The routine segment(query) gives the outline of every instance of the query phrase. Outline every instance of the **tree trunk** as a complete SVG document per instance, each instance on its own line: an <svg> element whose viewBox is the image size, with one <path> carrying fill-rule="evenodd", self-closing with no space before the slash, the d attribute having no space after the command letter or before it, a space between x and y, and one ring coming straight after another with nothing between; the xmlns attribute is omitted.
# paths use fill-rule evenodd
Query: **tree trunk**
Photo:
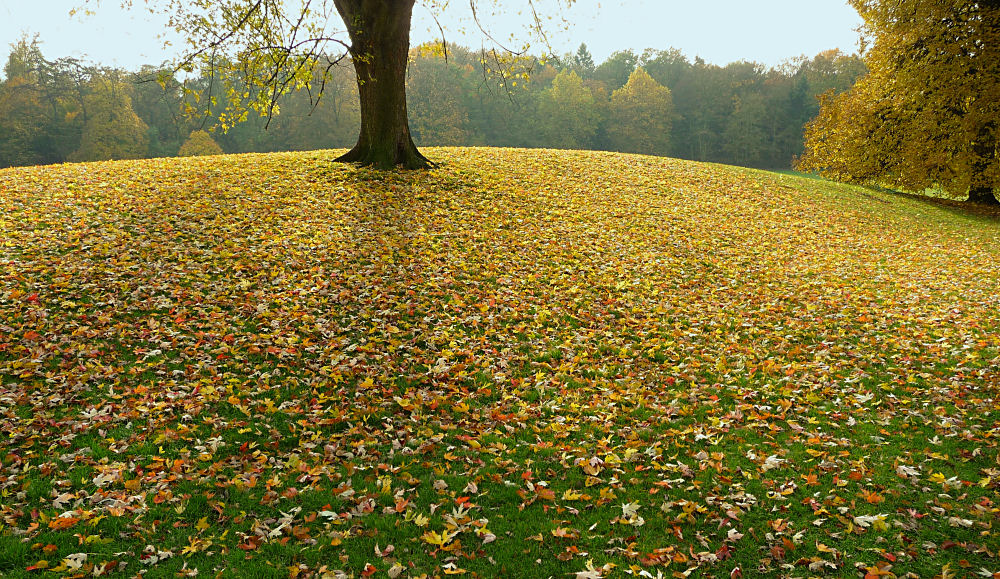
<svg viewBox="0 0 1000 579"><path fill-rule="evenodd" d="M1000 205L1000 202L994 194L992 180L986 177L991 162L996 162L997 152L995 136L996 123L988 122L981 126L977 133L976 142L971 146L974 156L972 164L972 176L968 202L985 205Z"/></svg>
<svg viewBox="0 0 1000 579"><path fill-rule="evenodd" d="M405 82L412 10L415 0L335 0L335 4L348 29L351 42L350 50L357 77L360 100L361 128L357 144L347 153L335 160L341 162L355 162L384 169L400 166L409 169L427 168L434 165L418 151L410 135L406 105Z"/></svg>
<svg viewBox="0 0 1000 579"><path fill-rule="evenodd" d="M1000 205L1000 202L994 194L992 188L990 187L977 186L972 188L969 193L968 202L977 204L988 205Z"/></svg>

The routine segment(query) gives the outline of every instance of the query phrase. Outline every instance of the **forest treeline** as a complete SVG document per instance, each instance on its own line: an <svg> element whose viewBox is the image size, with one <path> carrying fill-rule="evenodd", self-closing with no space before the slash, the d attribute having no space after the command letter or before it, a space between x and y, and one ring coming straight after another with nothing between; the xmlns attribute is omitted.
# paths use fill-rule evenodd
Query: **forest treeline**
<svg viewBox="0 0 1000 579"><path fill-rule="evenodd" d="M834 51L793 59L774 69L748 61L720 66L689 58L676 49L617 52L597 65L585 45L559 59L508 58L499 63L490 55L457 46L423 45L412 49L407 85L411 132L419 146L466 145L592 149L669 155L687 159L766 168L787 168L802 151L803 126L818 113L818 95L847 90L866 69L861 58ZM179 75L169 68L149 66L133 71L89 65L73 58L46 60L37 41L25 38L11 46L0 88L0 166L165 156L221 150L228 153L347 148L356 141L359 124L357 86L350 63L333 67L325 79L318 70L308 89L279 96L272 117L234 113L223 108L225 83L212 76L212 66Z"/></svg>

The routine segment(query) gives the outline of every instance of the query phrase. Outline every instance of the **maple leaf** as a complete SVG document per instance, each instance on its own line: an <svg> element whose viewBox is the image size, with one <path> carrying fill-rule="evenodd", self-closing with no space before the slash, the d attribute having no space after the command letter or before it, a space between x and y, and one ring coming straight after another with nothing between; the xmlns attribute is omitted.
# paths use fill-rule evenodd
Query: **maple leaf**
<svg viewBox="0 0 1000 579"><path fill-rule="evenodd" d="M440 533L433 531L427 531L420 537L428 544L442 547L448 544L457 534L456 532L441 531Z"/></svg>

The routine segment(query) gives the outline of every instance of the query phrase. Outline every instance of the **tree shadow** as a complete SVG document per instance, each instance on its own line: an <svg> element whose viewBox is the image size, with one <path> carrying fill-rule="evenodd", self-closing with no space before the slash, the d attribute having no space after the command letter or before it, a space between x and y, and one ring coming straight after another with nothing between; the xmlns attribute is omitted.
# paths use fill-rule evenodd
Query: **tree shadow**
<svg viewBox="0 0 1000 579"><path fill-rule="evenodd" d="M1000 222L1000 205L983 205L962 200L928 196L922 194L875 186L867 186L863 188L903 199L907 199L922 204L942 209L953 215L969 218L979 221L993 223Z"/></svg>

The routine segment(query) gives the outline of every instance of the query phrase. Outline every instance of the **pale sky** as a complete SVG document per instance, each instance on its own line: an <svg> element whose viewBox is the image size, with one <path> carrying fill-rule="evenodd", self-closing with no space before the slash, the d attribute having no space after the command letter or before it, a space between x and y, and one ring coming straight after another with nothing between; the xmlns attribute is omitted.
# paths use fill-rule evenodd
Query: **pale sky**
<svg viewBox="0 0 1000 579"><path fill-rule="evenodd" d="M697 56L719 65L740 60L752 60L772 67L799 55L813 56L823 50L838 48L846 53L856 52L860 18L845 0L578 0L564 15L571 25L567 30L558 25L550 25L552 48L558 53L574 52L581 42L586 43L598 64L615 51L630 48L639 53L645 48L666 49L674 46L692 60ZM43 54L49 59L73 56L101 64L133 69L143 64L157 64L176 55L163 45L164 22L138 7L130 11L120 8L121 0L104 0L97 4L96 15L69 16L70 9L84 5L84 0L0 0L0 57L5 61L10 45L24 34L39 34ZM441 15L448 41L478 48L484 40L478 31L463 37L461 29L476 29L468 20L451 20L453 14L467 14L465 0L451 0L454 7ZM412 44L434 39L440 33L426 8L416 6L411 38ZM513 14L483 17L496 36L504 39L523 26L526 17ZM504 8L527 6L523 0L498 0ZM543 7L552 0L535 0Z"/></svg>

